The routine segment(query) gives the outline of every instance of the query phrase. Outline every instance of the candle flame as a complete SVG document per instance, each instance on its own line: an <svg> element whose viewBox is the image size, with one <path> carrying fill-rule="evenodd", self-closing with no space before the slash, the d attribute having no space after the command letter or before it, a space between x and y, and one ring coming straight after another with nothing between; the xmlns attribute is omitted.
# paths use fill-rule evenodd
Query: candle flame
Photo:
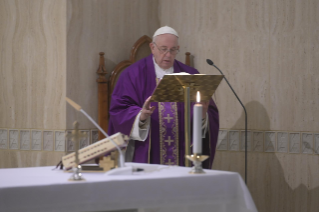
<svg viewBox="0 0 319 212"><path fill-rule="evenodd" d="M196 101L199 102L201 101L200 94L200 93L201 92L197 91Z"/></svg>

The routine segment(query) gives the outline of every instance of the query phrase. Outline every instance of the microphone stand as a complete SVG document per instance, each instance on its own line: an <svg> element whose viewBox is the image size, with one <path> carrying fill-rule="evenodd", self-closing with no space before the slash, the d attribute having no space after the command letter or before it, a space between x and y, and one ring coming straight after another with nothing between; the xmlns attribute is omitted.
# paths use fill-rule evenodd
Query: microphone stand
<svg viewBox="0 0 319 212"><path fill-rule="evenodd" d="M245 183L247 186L247 114L245 106L243 104L232 87L228 81L226 77L220 69L215 65L214 64L210 59L207 59L206 62L210 65L215 67L224 77L224 78L234 94L239 102L243 108L245 113Z"/></svg>
<svg viewBox="0 0 319 212"><path fill-rule="evenodd" d="M122 151L118 145L116 144L112 138L108 136L108 135L93 119L82 109L80 105L77 104L73 101L67 97L66 96L66 101L73 107L78 111L82 112L98 129L102 132L105 137L110 139L110 140L117 149L119 153L119 156L118 165L120 168L125 167L125 157Z"/></svg>
<svg viewBox="0 0 319 212"><path fill-rule="evenodd" d="M120 148L108 134L93 120L83 109L80 109L80 113L81 112L96 126L102 133L105 137L110 139L110 140L117 149L119 153L119 158L118 165L120 168L125 167L125 158L123 153L121 149Z"/></svg>

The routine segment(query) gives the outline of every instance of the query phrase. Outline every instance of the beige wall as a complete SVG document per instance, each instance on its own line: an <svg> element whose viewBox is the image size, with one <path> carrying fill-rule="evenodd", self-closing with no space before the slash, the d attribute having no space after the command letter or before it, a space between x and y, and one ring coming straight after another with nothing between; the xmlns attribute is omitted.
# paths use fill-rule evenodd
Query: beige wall
<svg viewBox="0 0 319 212"><path fill-rule="evenodd" d="M65 102L66 95L81 105L81 107L97 121L97 92L96 73L99 61L99 52L105 52L105 61L106 69L110 73L117 63L129 58L130 48L138 38L145 34L151 36L153 32L160 25L157 16L157 9L158 1L139 0L93 1L67 0L22 0L18 1L0 0L0 76L0 167L17 167L55 165L69 148L68 141L64 140L65 131L73 128L72 123L76 120L80 122L80 129L89 130L87 138L89 143L96 139L91 130L95 128L83 115L78 113Z"/></svg>
<svg viewBox="0 0 319 212"><path fill-rule="evenodd" d="M186 0L161 0L159 6L159 13L160 25L170 25L179 31L182 52L189 51L194 55L194 65L200 72L208 74L219 74L218 70L206 64L206 59L210 58L225 74L246 107L248 114L248 128L251 133L261 132L265 141L267 131L272 131L276 135L280 132L296 133L300 136L306 131L311 137L313 146L308 149L313 153L308 154L302 153L304 146L304 138L299 139L299 153L280 153L276 151L266 152L266 143L262 143L261 152L253 150L248 152L248 186L259 211L317 211L319 207L319 180L318 175L319 157L314 145L319 136L313 136L319 132L319 91L318 87L319 77L319 1L313 0L297 0L293 1L277 0L247 0L243 1L217 0L204 0L198 1ZM240 131L244 129L244 118L242 109L225 82L222 82L216 93L216 100L220 113L220 127L230 134L229 130ZM240 151L230 151L230 137L228 137L228 146L226 151L217 151L213 168L240 172L244 178L244 153ZM274 148L278 147L278 140L276 140ZM178 55L179 59L183 60L183 55Z"/></svg>
<svg viewBox="0 0 319 212"><path fill-rule="evenodd" d="M65 96L66 86L66 21L66 3L62 0L54 1L22 0L18 1L2 0L0 2L0 59L1 63L0 70L1 75L0 80L0 88L1 92L0 103L0 128L17 128L40 129L65 129L65 116L66 114L65 103L61 101L61 97Z"/></svg>
<svg viewBox="0 0 319 212"><path fill-rule="evenodd" d="M194 56L194 65L200 72L210 74L220 74L216 69L207 65L206 58L210 58L222 70L245 104L256 100L266 109L252 107L249 113L249 129L272 130L303 131L318 132L319 124L319 112L316 108L319 102L318 77L319 60L315 59L319 56L318 24L319 20L318 11L318 1L314 0L303 1L299 0L292 1L276 0L272 1L258 0L245 1L205 0L196 1L188 0L179 0L173 1L161 0L159 6L159 13L160 25L170 25L178 30L180 37L181 52L190 51ZM221 123L221 128L232 128L240 117L242 112L241 107L235 98L224 98L233 95L224 81L219 88L216 96L222 118ZM266 111L270 120L268 125L261 119ZM178 58L182 61L184 56L179 53ZM235 128L243 128L242 125L236 125ZM228 115L231 110L231 116Z"/></svg>
<svg viewBox="0 0 319 212"><path fill-rule="evenodd" d="M158 28L159 24L157 16L157 1L140 0L92 1L78 0L68 1L68 17L67 21L68 25L67 46L67 96L80 104L85 111L97 121L97 85L96 80L98 75L94 74L97 71L99 62L99 52L105 52L105 62L106 70L110 73L118 62L129 59L130 49L137 39L144 35L152 36L152 33ZM75 119L81 122L81 128L95 128L83 115L78 113L72 108L67 106L67 128L72 128L72 124Z"/></svg>
<svg viewBox="0 0 319 212"><path fill-rule="evenodd" d="M66 90L66 2L62 0L55 1L23 0L16 1L6 0L0 0L0 97L0 167L18 167L52 165L56 164L64 153L59 151L54 151L53 147L54 143L53 138L54 130L65 130L66 126L66 106L63 100ZM50 130L50 145L42 143L42 130ZM35 131L33 139L35 143L31 142L32 129ZM19 130L27 133L23 137ZM14 135L12 137L9 130L13 130ZM43 148L48 150L42 152Z"/></svg>

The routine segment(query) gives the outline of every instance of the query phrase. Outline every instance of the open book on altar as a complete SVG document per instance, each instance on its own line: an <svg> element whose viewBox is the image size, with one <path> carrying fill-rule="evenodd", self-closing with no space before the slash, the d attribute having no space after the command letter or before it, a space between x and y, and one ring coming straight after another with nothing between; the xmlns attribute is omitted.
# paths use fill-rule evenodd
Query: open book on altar
<svg viewBox="0 0 319 212"><path fill-rule="evenodd" d="M108 138L103 139L79 150L79 164L81 164L96 158L107 154L115 150L116 150L116 148L112 142L111 143L110 138L120 147L126 147L129 139L128 136L124 135L121 133L117 133L115 134L114 134ZM65 168L65 169L69 169L73 167L75 162L75 152L74 152L62 157L62 163Z"/></svg>

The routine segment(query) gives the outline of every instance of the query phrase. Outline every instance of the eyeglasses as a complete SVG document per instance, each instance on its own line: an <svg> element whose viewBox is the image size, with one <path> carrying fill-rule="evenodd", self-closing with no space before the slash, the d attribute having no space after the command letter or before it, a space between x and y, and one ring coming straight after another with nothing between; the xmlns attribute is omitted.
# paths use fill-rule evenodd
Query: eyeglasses
<svg viewBox="0 0 319 212"><path fill-rule="evenodd" d="M180 50L176 48L168 49L165 47L159 48L155 42L153 42L160 52L161 54L165 54L169 52L173 55L176 55L179 51Z"/></svg>

